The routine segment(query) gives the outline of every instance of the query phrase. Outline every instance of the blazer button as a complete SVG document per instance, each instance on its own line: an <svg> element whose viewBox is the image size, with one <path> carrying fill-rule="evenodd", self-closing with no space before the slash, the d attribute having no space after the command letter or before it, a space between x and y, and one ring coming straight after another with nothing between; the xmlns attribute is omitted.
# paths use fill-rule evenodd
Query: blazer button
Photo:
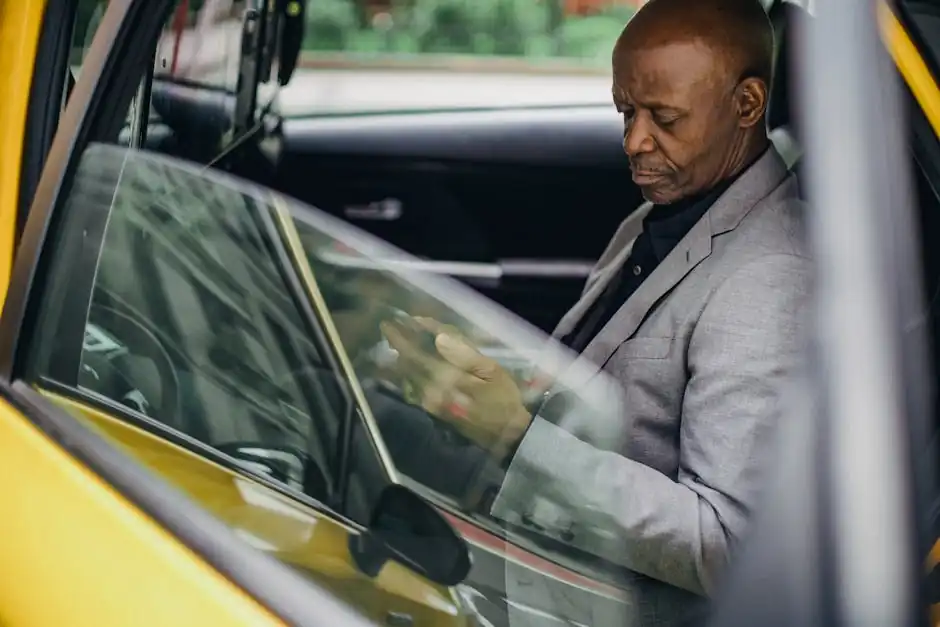
<svg viewBox="0 0 940 627"><path fill-rule="evenodd" d="M642 273L642 269L640 265L634 265L632 271L633 269L633 275L638 276Z"/></svg>

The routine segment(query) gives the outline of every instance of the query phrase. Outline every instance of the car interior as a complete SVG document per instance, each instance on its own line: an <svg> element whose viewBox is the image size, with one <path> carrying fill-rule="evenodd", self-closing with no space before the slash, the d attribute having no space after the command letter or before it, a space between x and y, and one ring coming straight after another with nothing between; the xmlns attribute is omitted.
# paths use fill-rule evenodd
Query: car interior
<svg viewBox="0 0 940 627"><path fill-rule="evenodd" d="M460 279L546 332L550 331L579 296L589 269L622 219L643 202L638 188L630 182L626 157L622 154L622 125L609 104L559 106L288 117L268 131L282 143L275 160L246 145L221 167L278 190L343 219L420 258L439 264L428 268ZM234 103L232 94L156 79L153 87L152 112L160 121L148 130L147 146L160 151L204 163L212 160ZM798 126L791 113L790 42L808 13L795 3L777 1L769 11L778 39L775 81L771 88L768 124L774 142L792 168L799 170Z"/></svg>

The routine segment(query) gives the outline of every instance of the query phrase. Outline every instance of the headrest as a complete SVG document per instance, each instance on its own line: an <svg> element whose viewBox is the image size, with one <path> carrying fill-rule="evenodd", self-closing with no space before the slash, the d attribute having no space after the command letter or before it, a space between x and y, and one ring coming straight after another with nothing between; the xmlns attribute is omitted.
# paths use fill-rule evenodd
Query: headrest
<svg viewBox="0 0 940 627"><path fill-rule="evenodd" d="M791 71L793 53L800 41L798 33L808 25L811 15L803 8L791 2L779 1L770 9L769 14L774 30L775 46L774 72L770 90L767 117L767 128L771 131L780 127L789 127L792 133L799 135L797 122L794 118L794 107L797 106L795 91L798 82Z"/></svg>

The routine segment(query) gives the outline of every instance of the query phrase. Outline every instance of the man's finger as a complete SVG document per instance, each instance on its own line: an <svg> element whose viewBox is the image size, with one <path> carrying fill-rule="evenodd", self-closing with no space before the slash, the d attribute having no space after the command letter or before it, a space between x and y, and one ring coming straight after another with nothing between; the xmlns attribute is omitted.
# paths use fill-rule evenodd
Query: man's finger
<svg viewBox="0 0 940 627"><path fill-rule="evenodd" d="M438 334L445 333L455 337L462 337L462 335L456 327L450 324L443 323L430 317L417 316L413 319L423 327L436 335Z"/></svg>
<svg viewBox="0 0 940 627"><path fill-rule="evenodd" d="M483 355L467 343L460 339L446 333L436 335L435 345L440 355L449 363L483 381L491 381L497 376L500 366L493 360Z"/></svg>
<svg viewBox="0 0 940 627"><path fill-rule="evenodd" d="M432 357L418 347L408 339L393 325L382 322L379 328L391 347L398 352L400 359L418 366L428 371L433 370L435 365Z"/></svg>

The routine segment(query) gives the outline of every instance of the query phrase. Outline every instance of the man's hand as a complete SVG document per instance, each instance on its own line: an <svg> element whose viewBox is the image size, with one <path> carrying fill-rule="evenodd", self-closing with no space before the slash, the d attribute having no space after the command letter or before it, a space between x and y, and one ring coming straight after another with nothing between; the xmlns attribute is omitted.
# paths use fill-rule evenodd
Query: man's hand
<svg viewBox="0 0 940 627"><path fill-rule="evenodd" d="M391 346L398 352L406 376L420 387L421 404L429 413L450 424L465 436L502 458L523 435L531 420L531 416L524 406L521 393L510 375L494 360L481 354L455 328L427 318L415 318L418 322L435 336L436 356L421 350L407 339L392 325L382 323L382 331Z"/></svg>

